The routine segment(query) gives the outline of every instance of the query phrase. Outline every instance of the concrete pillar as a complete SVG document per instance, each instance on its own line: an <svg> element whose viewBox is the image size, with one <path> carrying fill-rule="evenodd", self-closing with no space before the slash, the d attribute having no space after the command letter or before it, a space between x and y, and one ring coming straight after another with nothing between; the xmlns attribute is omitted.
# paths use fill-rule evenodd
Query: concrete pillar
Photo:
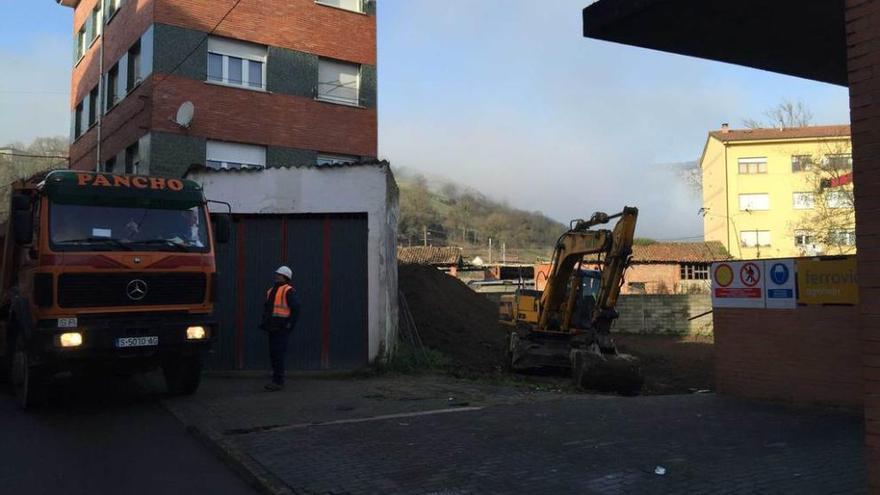
<svg viewBox="0 0 880 495"><path fill-rule="evenodd" d="M880 493L880 0L846 0L846 24L848 69L852 131L858 259L858 271L860 290L859 324L863 341L863 355L865 387L866 455L869 471L871 493Z"/></svg>

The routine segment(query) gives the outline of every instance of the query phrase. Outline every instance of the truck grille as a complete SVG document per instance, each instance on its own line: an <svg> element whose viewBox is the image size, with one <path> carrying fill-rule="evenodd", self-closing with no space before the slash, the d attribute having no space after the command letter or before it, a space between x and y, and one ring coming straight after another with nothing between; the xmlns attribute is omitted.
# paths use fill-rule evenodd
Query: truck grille
<svg viewBox="0 0 880 495"><path fill-rule="evenodd" d="M131 273L99 274L63 274L59 276L58 287L58 296L59 306L68 308L85 307L139 306L198 304L205 302L207 282L205 273Z"/></svg>

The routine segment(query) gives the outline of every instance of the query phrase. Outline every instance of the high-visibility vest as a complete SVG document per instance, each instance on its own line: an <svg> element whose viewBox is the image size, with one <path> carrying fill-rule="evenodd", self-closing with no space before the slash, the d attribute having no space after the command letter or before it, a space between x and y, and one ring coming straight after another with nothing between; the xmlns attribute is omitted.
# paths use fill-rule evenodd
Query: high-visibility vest
<svg viewBox="0 0 880 495"><path fill-rule="evenodd" d="M275 294L272 316L280 318L289 318L291 315L291 309L288 304L287 297L288 292L294 288L290 285L286 284L279 287ZM271 297L272 289L267 290L267 300Z"/></svg>

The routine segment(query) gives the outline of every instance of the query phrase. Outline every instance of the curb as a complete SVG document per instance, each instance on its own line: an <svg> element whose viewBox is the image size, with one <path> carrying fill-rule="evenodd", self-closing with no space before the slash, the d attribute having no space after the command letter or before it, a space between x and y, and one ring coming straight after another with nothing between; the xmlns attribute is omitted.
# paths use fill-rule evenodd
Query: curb
<svg viewBox="0 0 880 495"><path fill-rule="evenodd" d="M170 413L180 422L184 425L186 431L202 444L210 450L239 476L259 493L263 495L296 495L292 489L253 458L232 444L217 433L207 429L203 429L196 425L188 424L188 420L180 413L164 401L161 401L163 408Z"/></svg>

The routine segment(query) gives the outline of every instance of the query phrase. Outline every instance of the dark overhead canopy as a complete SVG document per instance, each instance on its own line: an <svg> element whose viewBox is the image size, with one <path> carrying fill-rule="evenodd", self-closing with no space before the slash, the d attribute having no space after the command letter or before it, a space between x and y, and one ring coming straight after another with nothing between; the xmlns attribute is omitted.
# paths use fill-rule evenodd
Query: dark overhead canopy
<svg viewBox="0 0 880 495"><path fill-rule="evenodd" d="M583 10L584 36L591 38L736 64L846 86L847 78L844 0L600 0Z"/></svg>

